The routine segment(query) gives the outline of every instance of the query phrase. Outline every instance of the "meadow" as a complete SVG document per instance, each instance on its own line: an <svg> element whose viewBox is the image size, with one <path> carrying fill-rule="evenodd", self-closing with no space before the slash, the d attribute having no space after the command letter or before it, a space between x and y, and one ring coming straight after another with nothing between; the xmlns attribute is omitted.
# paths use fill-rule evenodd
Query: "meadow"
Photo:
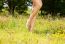
<svg viewBox="0 0 65 44"><path fill-rule="evenodd" d="M65 44L65 19L63 18L57 18L53 19L49 17L48 19L48 17L46 18L39 16L37 17L33 32L32 33L28 31L28 29L26 27L26 22L28 18L28 16L22 15L21 15L17 17L7 16L0 16L0 44Z"/></svg>

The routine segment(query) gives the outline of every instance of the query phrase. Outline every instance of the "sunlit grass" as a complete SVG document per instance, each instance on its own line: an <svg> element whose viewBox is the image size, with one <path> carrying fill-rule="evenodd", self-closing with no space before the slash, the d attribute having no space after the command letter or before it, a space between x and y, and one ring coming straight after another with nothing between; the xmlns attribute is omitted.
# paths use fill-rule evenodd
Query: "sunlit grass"
<svg viewBox="0 0 65 44"><path fill-rule="evenodd" d="M58 19L58 18L54 20L50 19L49 21L49 19L45 19L40 17L37 18L34 29L33 33L29 32L27 28L25 27L26 23L26 21L28 17L24 16L20 16L16 18L17 17L7 16L9 17L4 16L0 16L0 44L65 44L65 20L63 19Z"/></svg>

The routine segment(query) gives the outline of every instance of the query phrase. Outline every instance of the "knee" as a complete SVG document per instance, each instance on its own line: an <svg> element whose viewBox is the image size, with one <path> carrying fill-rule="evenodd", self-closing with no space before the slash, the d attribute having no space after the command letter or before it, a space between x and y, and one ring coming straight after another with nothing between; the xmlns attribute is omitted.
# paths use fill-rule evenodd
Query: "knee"
<svg viewBox="0 0 65 44"><path fill-rule="evenodd" d="M36 4L36 7L40 9L42 6L42 2L40 2Z"/></svg>
<svg viewBox="0 0 65 44"><path fill-rule="evenodd" d="M41 8L42 7L42 3L38 3L39 8Z"/></svg>

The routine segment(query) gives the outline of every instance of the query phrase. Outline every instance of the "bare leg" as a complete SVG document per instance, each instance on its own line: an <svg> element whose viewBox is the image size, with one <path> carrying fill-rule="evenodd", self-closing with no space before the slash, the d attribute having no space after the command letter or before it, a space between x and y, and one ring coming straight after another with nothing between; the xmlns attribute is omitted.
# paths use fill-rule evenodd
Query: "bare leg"
<svg viewBox="0 0 65 44"><path fill-rule="evenodd" d="M29 30L31 33L33 31L34 23L35 25L36 16L31 20L31 26L30 24L31 28L30 26Z"/></svg>
<svg viewBox="0 0 65 44"><path fill-rule="evenodd" d="M36 17L37 16L40 9L42 5L42 4L41 0L33 0L33 9L31 14L27 22L27 24L26 24L30 32L31 30L32 32L34 24Z"/></svg>

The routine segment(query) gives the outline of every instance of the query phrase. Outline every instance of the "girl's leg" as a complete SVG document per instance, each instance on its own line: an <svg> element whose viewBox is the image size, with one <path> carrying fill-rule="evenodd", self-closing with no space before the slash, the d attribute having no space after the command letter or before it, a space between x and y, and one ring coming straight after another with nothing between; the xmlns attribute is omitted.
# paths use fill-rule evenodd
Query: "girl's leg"
<svg viewBox="0 0 65 44"><path fill-rule="evenodd" d="M27 24L26 24L30 32L31 30L32 32L34 24L36 17L37 16L39 11L42 6L42 4L41 0L33 0L33 9L31 14L27 22Z"/></svg>

